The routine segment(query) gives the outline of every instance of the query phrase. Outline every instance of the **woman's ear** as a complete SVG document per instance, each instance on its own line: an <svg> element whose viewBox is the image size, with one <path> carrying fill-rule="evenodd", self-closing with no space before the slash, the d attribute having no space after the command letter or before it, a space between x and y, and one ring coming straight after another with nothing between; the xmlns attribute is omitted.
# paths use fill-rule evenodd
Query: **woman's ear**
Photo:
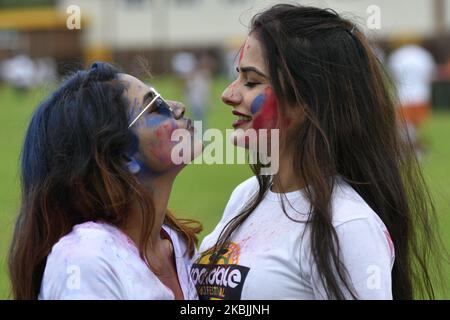
<svg viewBox="0 0 450 320"><path fill-rule="evenodd" d="M141 169L141 168L139 164L134 157L128 156L127 157L127 161L126 165L129 171L133 174L137 174Z"/></svg>

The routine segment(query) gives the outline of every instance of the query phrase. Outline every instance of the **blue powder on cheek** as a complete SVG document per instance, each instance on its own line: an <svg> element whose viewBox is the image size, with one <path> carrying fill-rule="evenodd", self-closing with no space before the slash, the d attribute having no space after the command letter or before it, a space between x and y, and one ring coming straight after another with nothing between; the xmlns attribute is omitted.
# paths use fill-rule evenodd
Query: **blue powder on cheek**
<svg viewBox="0 0 450 320"><path fill-rule="evenodd" d="M257 113L262 107L264 104L265 100L265 96L262 92L262 94L258 95L254 100L251 105L251 112L253 115Z"/></svg>
<svg viewBox="0 0 450 320"><path fill-rule="evenodd" d="M160 115L155 115L157 116L150 117L145 119L145 126L149 127L150 128L154 128L160 126L163 122L168 120L168 118L164 116Z"/></svg>
<svg viewBox="0 0 450 320"><path fill-rule="evenodd" d="M132 140L128 157L130 160L127 164L128 170L135 175L140 179L144 181L150 179L152 179L166 172L164 171L156 171L148 166L146 163L137 159L139 151L139 137L134 133L132 133ZM166 130L174 130L178 128L177 122L172 118L165 117L160 115L159 115L146 119L141 125L146 127L150 130L154 130L159 127L163 124ZM163 163L164 161L157 157L157 161ZM162 140L160 141L164 143L170 143L170 141L164 142ZM166 127L169 123L170 128ZM164 136L164 141L165 141L166 137Z"/></svg>
<svg viewBox="0 0 450 320"><path fill-rule="evenodd" d="M137 159L136 156L138 156L139 150L139 140L138 136L132 133L132 139L130 149L128 156L129 162L127 163L127 167L130 172L140 178L146 180L153 178L159 175L159 173L155 172L151 169L143 162Z"/></svg>

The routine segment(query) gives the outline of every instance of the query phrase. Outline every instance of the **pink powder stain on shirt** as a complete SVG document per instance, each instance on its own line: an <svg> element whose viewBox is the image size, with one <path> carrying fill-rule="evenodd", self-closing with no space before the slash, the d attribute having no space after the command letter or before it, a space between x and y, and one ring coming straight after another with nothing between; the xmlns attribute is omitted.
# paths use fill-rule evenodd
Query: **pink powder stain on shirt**
<svg viewBox="0 0 450 320"><path fill-rule="evenodd" d="M389 230L384 230L384 233L386 237L389 247L391 253L391 257L395 257L395 249L394 244L391 237L389 232L387 231Z"/></svg>
<svg viewBox="0 0 450 320"><path fill-rule="evenodd" d="M239 245L241 249L241 250L246 247L248 246L249 239L250 241L253 237L251 236L249 236L243 239L239 240Z"/></svg>

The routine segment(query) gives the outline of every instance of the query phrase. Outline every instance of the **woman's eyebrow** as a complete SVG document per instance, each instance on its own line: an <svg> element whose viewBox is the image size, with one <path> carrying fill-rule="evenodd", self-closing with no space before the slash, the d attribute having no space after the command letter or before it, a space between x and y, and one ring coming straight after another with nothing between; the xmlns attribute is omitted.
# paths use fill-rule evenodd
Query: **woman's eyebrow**
<svg viewBox="0 0 450 320"><path fill-rule="evenodd" d="M265 78L268 78L264 73L255 67L251 66L247 66L245 67L237 67L237 72L244 72L242 73L250 72L254 72L259 75Z"/></svg>

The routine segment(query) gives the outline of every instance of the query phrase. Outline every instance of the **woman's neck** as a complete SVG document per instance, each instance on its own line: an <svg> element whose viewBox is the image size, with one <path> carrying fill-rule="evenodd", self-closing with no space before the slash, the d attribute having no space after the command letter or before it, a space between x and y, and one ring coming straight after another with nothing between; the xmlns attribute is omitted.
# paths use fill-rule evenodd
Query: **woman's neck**
<svg viewBox="0 0 450 320"><path fill-rule="evenodd" d="M280 154L279 167L278 173L274 175L273 185L270 190L276 193L286 193L299 190L303 188L304 184L303 180L300 176L300 172L295 172L293 166L293 157L288 154L284 153L285 154Z"/></svg>
<svg viewBox="0 0 450 320"><path fill-rule="evenodd" d="M140 183L149 191L150 191L153 199L155 221L151 232L149 241L151 242L149 248L155 248L155 251L160 245L162 240L161 235L161 231L167 212L168 203L176 173L168 172L145 180L141 179ZM123 228L123 231L138 245L141 236L142 216L141 209L136 199L132 204L126 220L126 224Z"/></svg>

